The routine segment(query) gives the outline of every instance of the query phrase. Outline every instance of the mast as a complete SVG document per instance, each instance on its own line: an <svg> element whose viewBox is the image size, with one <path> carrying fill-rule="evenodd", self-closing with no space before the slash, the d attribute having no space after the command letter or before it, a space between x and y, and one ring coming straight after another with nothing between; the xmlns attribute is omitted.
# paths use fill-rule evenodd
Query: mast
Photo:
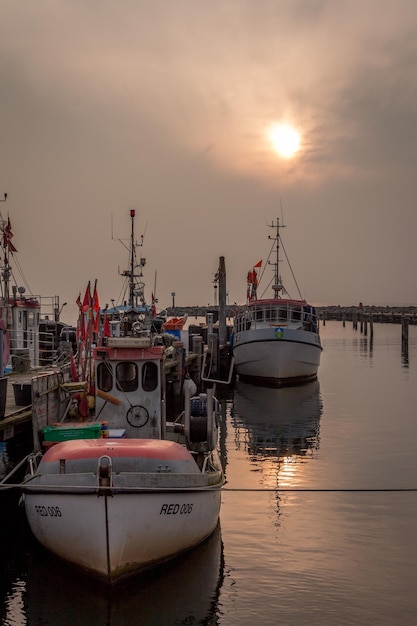
<svg viewBox="0 0 417 626"><path fill-rule="evenodd" d="M280 229L279 218L276 218L276 223L272 222L273 223L267 225L276 230L275 236L269 236L268 238L275 241L275 245L276 257L275 262L271 263L274 267L274 283L272 287L274 294L274 298L277 299L282 298L280 293L283 289L283 285L281 277L279 273L279 251L280 235L279 233ZM285 226L281 226L282 229Z"/></svg>
<svg viewBox="0 0 417 626"><path fill-rule="evenodd" d="M143 275L142 269L146 263L146 259L141 257L139 263L137 263L136 252L136 248L143 246L143 236L142 234L140 244L135 241L134 220L135 222L135 209L130 209L131 225L131 231L129 253L129 269L122 272L122 275L128 278L128 303L131 308L138 306L138 300L141 306L145 307L144 284L142 281ZM135 274L136 268L139 268L139 273Z"/></svg>
<svg viewBox="0 0 417 626"><path fill-rule="evenodd" d="M9 220L4 219L1 213L0 214L1 247L3 252L3 264L1 273L2 285L2 294L3 304L7 306L9 305L9 286L11 273L11 269L9 261L9 255L10 251L15 249L11 241L12 234ZM0 200L2 202L6 202L7 198L7 193L4 193L4 199Z"/></svg>
<svg viewBox="0 0 417 626"><path fill-rule="evenodd" d="M131 224L131 232L130 255L130 261L129 284L129 304L132 308L134 305L134 285L135 287L134 278L134 272L135 250L134 229L135 211L136 210L132 209L130 210Z"/></svg>

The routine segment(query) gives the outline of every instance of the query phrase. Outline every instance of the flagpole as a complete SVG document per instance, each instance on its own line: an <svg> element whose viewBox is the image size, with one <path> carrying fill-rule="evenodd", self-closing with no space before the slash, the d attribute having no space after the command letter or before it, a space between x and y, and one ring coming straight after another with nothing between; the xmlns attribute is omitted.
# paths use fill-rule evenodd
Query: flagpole
<svg viewBox="0 0 417 626"><path fill-rule="evenodd" d="M3 234L2 241L2 245L4 253L4 267L3 271L4 283L4 294L3 292L4 299L4 303L7 307L9 304L9 284L10 272L9 261L8 238L6 235L6 230L7 226L6 219L5 221L0 214L1 220L1 229ZM0 202L6 202L8 193L4 193L4 197Z"/></svg>

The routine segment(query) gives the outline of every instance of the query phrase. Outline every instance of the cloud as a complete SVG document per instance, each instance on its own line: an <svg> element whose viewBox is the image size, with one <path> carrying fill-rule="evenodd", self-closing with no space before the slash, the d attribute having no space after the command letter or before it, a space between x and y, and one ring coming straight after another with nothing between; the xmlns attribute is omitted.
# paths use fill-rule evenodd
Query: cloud
<svg viewBox="0 0 417 626"><path fill-rule="evenodd" d="M281 200L290 226L288 234L310 296L332 301L356 299L377 282L381 300L388 296L374 276L390 232L389 216L395 208L398 228L397 253L392 260L392 275L400 273L413 253L407 252L414 226L416 118L416 4L410 0L395 3L353 0L349 2L250 0L216 1L206 4L189 0L98 2L40 0L35 4L4 1L0 8L1 185L9 194L8 206L22 253L32 273L29 282L49 291L63 289L62 299L73 300L89 279L99 278L104 298L114 297L120 283L116 268L123 263L123 249L110 240L111 214L119 233L129 233L128 208L138 209L138 225L148 224L145 242L149 283L157 270L161 304L174 289L181 294L179 302L212 300L211 279L220 255L225 255L233 300L243 299L247 266L264 253L267 234L266 223L280 214ZM267 141L266 127L282 119L294 124L302 134L302 150L294 161L279 160ZM397 288L395 298L408 298L408 288ZM340 270L348 257L353 271Z"/></svg>

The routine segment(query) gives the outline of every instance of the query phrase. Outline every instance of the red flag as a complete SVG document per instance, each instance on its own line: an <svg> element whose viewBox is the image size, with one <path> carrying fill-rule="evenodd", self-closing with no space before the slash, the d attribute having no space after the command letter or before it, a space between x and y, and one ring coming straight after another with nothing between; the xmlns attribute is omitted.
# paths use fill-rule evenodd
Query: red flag
<svg viewBox="0 0 417 626"><path fill-rule="evenodd" d="M8 220L7 224L4 228L3 235L3 243L4 247L7 247L9 252L17 252L17 250L13 244L10 242L14 235L11 229L10 217Z"/></svg>
<svg viewBox="0 0 417 626"><path fill-rule="evenodd" d="M70 353L70 361L72 380L74 382L78 382L78 374L74 358L72 351Z"/></svg>
<svg viewBox="0 0 417 626"><path fill-rule="evenodd" d="M255 265L252 267L256 268L260 268L262 264L262 260L260 261Z"/></svg>
<svg viewBox="0 0 417 626"><path fill-rule="evenodd" d="M89 309L91 305L91 297L90 282L89 280L86 290L82 306L82 311L86 313Z"/></svg>
<svg viewBox="0 0 417 626"><path fill-rule="evenodd" d="M255 285L253 284L257 285L258 284L257 275L256 271L254 269L253 271L249 271L247 275L247 280L248 284Z"/></svg>
<svg viewBox="0 0 417 626"><path fill-rule="evenodd" d="M81 315L80 324L80 332L81 338L84 342L86 338L86 331L84 315Z"/></svg>
<svg viewBox="0 0 417 626"><path fill-rule="evenodd" d="M97 285L96 287L97 280L95 283L93 297L92 301L93 303L93 308L95 312L98 312L100 310L99 297L98 299Z"/></svg>
<svg viewBox="0 0 417 626"><path fill-rule="evenodd" d="M105 337L109 337L111 336L109 319L108 320L108 316L106 313L104 321L103 336Z"/></svg>
<svg viewBox="0 0 417 626"><path fill-rule="evenodd" d="M79 293L78 297L76 301L76 305L77 304L80 311L82 310L81 294Z"/></svg>

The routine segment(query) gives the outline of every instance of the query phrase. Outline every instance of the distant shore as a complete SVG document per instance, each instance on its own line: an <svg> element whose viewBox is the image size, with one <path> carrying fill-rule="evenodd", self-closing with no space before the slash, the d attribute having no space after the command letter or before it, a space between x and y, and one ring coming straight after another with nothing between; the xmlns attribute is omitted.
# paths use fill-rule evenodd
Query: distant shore
<svg viewBox="0 0 417 626"><path fill-rule="evenodd" d="M328 320L351 321L365 315L368 318L372 317L374 322L391 323L401 323L404 319L408 320L410 324L417 324L417 306L400 307L390 306L371 305L353 306L329 305L327 306L315 306L318 316L322 319ZM167 308L167 315L170 317L181 317L186 314L190 317L201 318L205 318L208 313L212 313L216 321L218 313L218 307L214 306L200 307L201 306L187 307L176 306ZM226 317L233 318L238 305L226 305Z"/></svg>

